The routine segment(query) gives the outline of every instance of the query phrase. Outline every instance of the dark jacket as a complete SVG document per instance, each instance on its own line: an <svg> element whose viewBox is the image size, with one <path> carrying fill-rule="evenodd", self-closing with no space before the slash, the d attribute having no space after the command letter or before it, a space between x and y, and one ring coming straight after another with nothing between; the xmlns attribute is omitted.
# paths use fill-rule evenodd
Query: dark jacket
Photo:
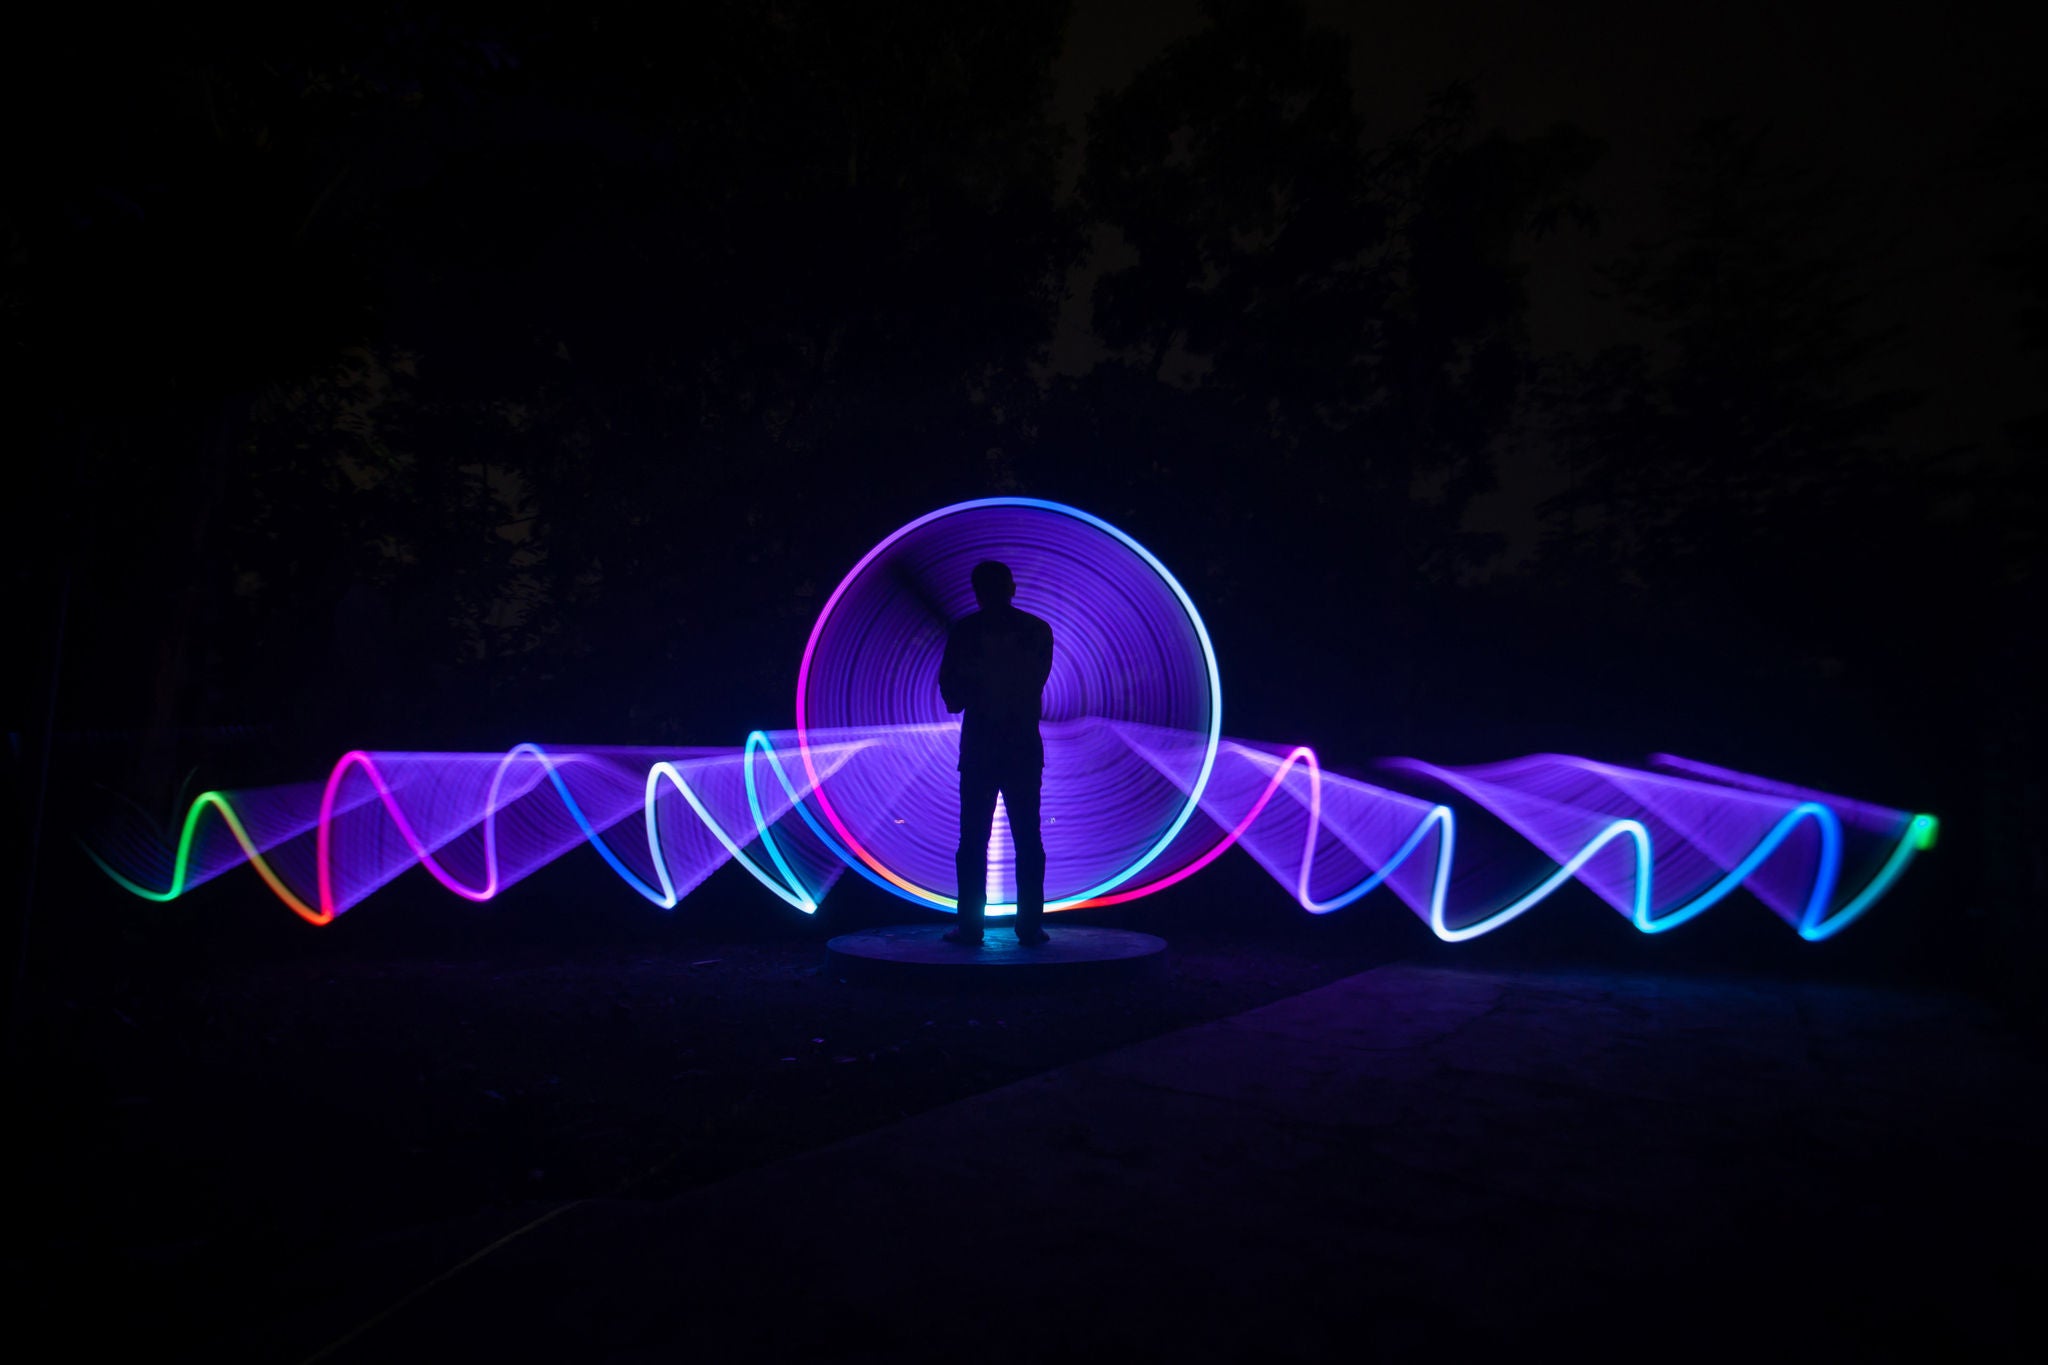
<svg viewBox="0 0 2048 1365"><path fill-rule="evenodd" d="M940 688L948 712L963 714L959 771L995 771L1044 766L1044 748L1038 728L1042 713L1042 693L1052 666L1053 640L1049 623L1011 606L978 611L952 625L940 668Z"/></svg>

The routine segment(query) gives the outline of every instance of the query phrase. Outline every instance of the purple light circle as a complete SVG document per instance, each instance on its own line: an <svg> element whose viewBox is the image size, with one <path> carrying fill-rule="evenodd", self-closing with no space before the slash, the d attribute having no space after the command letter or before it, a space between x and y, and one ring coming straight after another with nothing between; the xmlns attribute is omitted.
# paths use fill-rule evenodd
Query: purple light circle
<svg viewBox="0 0 2048 1365"><path fill-rule="evenodd" d="M1055 638L1054 666L1044 694L1045 775L1043 815L1049 904L1055 908L1107 892L1151 863L1190 819L1213 765L1220 724L1220 691L1213 648L1194 605L1163 565L1123 532L1077 509L1030 499L989 499L940 509L898 530L862 559L828 600L814 628L799 678L797 716L800 744L824 732L869 743L818 784L819 807L857 857L912 898L948 908L954 903L958 805L958 719L945 713L936 679L948 627L977 608L968 578L975 563L992 558L1010 565L1017 583L1016 606L1049 621ZM997 904L1014 902L1014 883L1001 879Z"/></svg>

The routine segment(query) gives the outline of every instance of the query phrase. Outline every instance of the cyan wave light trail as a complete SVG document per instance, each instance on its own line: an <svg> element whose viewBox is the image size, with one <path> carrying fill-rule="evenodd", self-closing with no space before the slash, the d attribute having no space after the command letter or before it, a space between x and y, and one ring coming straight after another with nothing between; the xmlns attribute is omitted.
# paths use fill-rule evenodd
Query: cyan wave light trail
<svg viewBox="0 0 2048 1365"><path fill-rule="evenodd" d="M1403 759L1387 765L1394 778L1457 794L1541 854L1531 887L1515 895L1473 891L1469 857L1455 899L1493 908L1452 913L1458 818L1450 805L1326 771L1312 749L1224 738L1216 652L1191 598L1155 556L1098 517L1042 500L986 499L939 510L897 531L857 564L822 609L799 667L795 731L753 734L736 750L516 746L505 754L348 753L322 784L201 795L173 840L104 843L92 856L125 888L164 901L245 862L301 918L322 925L415 864L457 895L482 902L586 842L634 892L667 909L729 860L794 909L809 914L845 868L923 907L952 910L958 725L940 706L935 674L948 625L972 608L968 571L984 557L1011 564L1021 606L1051 620L1057 644L1046 694L1044 816L1050 910L1126 903L1184 880L1240 845L1313 913L1330 913L1384 885L1449 941L1498 929L1575 879L1650 934L1679 926L1742 887L1814 941L1841 931L1887 891L1936 834L1935 820L1665 755L1648 771L1553 754L1460 769ZM1000 825L991 865L990 914L1014 912L1014 864Z"/></svg>
<svg viewBox="0 0 2048 1365"><path fill-rule="evenodd" d="M1226 739L1204 809L1224 835L1188 865L1154 883L1103 898L1098 904L1131 899L1180 880L1239 842L1313 914L1341 910L1385 883L1447 941L1463 941L1497 929L1546 899L1571 879L1581 881L1648 934L1674 929L1742 888L1756 894L1812 942L1844 929L1895 883L1915 854L1931 846L1939 825L1935 818L1853 802L1858 817L1849 831L1826 795L1718 769L1729 784L1684 779L1562 755L1538 755L1504 764L1458 769L1394 759L1385 766L1429 776L1463 793L1535 845L1554 862L1529 890L1488 911L1450 919L1458 818L1452 808L1325 771L1309 747L1275 750ZM1853 839L1874 869L1846 898L1841 895L1844 845ZM1126 741L1151 762L1175 737L1126 730ZM1732 779L1743 779L1769 792L1736 788Z"/></svg>
<svg viewBox="0 0 2048 1365"><path fill-rule="evenodd" d="M1721 781L1640 770L1567 755L1544 754L1503 763L1452 769L1407 758L1388 766L1434 778L1470 797L1556 861L1559 867L1525 896L1455 933L1464 937L1488 931L1534 905L1572 876L1624 914L1644 933L1661 933L1680 926L1741 888L1749 890L1811 942L1829 938L1850 924L1894 884L1916 852L1930 846L1939 824L1933 816L1889 810L1694 764L1689 770L1720 773ZM1862 883L1843 896L1851 869Z"/></svg>

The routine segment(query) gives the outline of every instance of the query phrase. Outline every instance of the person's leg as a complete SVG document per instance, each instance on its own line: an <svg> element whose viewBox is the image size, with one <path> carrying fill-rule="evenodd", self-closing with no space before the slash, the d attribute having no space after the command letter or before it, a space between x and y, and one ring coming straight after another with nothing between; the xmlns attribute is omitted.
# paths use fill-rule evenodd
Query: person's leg
<svg viewBox="0 0 2048 1365"><path fill-rule="evenodd" d="M1015 925L1020 939L1028 939L1041 932L1045 894L1046 856L1041 823L1042 771L1035 766L1003 785L1003 793L1013 841L1018 903Z"/></svg>
<svg viewBox="0 0 2048 1365"><path fill-rule="evenodd" d="M960 842L956 852L956 871L958 879L958 922L955 931L964 936L979 936L983 930L987 875L987 853L1000 784L985 775L962 772L960 783L961 807Z"/></svg>

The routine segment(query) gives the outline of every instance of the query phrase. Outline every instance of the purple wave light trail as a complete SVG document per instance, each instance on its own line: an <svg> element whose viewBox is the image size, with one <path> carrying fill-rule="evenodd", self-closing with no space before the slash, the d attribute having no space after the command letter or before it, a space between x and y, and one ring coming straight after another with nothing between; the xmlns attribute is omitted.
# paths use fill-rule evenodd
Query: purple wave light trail
<svg viewBox="0 0 2048 1365"><path fill-rule="evenodd" d="M485 902L574 847L588 843L630 888L668 909L729 858L793 908L809 914L844 868L927 908L952 909L956 724L940 706L935 674L948 623L970 609L969 568L988 557L1011 564L1021 605L1052 622L1057 647L1045 699L1044 825L1050 910L1117 904L1164 889L1240 845L1310 912L1327 914L1383 886L1447 940L1467 939L1502 926L1575 879L1645 932L1668 931L1743 888L1809 939L1829 938L1864 913L1935 838L1936 820L1665 755L1642 769L1553 754L1459 769L1400 759L1383 764L1387 786L1327 771L1312 750L1223 737L1216 652L1191 598L1161 563L1124 533L1083 511L1033 499L991 499L942 509L901 528L856 564L822 609L799 667L794 731L753 734L741 747L677 750L520 745L503 754L350 752L321 784L202 794L173 839L116 831L90 850L105 871L135 894L166 901L244 862L302 919L325 924L415 864L456 895ZM1482 909L1452 907L1458 817L1451 806L1395 786L1450 791L1528 847L1530 885L1514 894L1459 895ZM1004 825L991 864L991 914L1013 912L1015 888Z"/></svg>

